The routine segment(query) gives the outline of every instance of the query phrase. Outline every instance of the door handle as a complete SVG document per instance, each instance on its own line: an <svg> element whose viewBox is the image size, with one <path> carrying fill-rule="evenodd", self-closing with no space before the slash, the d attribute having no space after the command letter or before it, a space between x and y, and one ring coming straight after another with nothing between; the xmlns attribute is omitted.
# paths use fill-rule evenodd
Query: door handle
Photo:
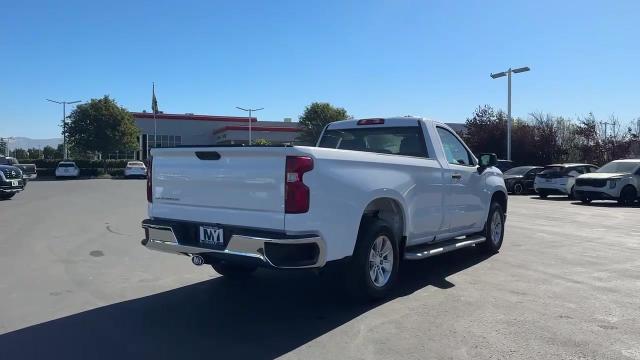
<svg viewBox="0 0 640 360"><path fill-rule="evenodd" d="M451 175L452 179L459 180L462 178L462 175L457 173L455 173Z"/></svg>

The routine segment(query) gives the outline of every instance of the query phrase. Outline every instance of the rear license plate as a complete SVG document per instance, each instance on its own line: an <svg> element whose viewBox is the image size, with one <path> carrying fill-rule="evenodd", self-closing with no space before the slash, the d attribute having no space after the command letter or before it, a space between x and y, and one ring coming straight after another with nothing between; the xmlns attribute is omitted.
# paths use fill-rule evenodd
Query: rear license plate
<svg viewBox="0 0 640 360"><path fill-rule="evenodd" d="M12 180L11 182L11 186L15 186L14 187L19 185L18 180Z"/></svg>
<svg viewBox="0 0 640 360"><path fill-rule="evenodd" d="M224 238L223 229L218 227L210 226L200 226L200 243L210 245L220 246L224 246Z"/></svg>

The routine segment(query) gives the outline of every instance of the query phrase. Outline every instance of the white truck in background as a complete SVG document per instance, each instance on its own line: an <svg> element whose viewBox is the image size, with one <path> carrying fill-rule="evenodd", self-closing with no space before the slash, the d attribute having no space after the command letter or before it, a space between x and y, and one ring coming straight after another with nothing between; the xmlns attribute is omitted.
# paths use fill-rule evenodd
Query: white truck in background
<svg viewBox="0 0 640 360"><path fill-rule="evenodd" d="M483 154L477 159L453 130L444 124L414 117L338 121L327 125L315 147L295 146L221 146L161 148L152 150L152 159L147 182L148 218L141 223L146 233L142 243L147 248L190 256L195 265L209 264L223 276L247 276L259 266L281 269L323 268L333 263L342 263L349 290L359 297L379 298L388 294L396 281L401 260L416 260L471 246L490 253L497 252L502 244L507 207L507 192L501 172L494 167L497 161L495 154Z"/></svg>

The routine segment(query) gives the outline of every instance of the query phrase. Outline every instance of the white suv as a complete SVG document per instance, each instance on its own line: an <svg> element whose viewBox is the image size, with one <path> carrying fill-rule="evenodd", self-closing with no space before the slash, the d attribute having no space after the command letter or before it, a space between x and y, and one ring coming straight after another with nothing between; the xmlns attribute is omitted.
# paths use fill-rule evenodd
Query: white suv
<svg viewBox="0 0 640 360"><path fill-rule="evenodd" d="M579 176L576 180L576 196L584 203L589 203L593 200L616 200L621 203L629 205L637 200L640 188L640 159L615 160L605 165L594 173L586 174Z"/></svg>
<svg viewBox="0 0 640 360"><path fill-rule="evenodd" d="M545 166L544 170L537 175L534 182L534 188L541 198L545 198L550 195L564 195L570 198L575 198L575 180L578 175L594 172L598 169L595 165L587 164L579 164L572 163L568 164L556 164Z"/></svg>
<svg viewBox="0 0 640 360"><path fill-rule="evenodd" d="M147 169L143 162L139 161L129 161L126 166L124 170L124 177L126 178L139 177L146 178L147 174Z"/></svg>
<svg viewBox="0 0 640 360"><path fill-rule="evenodd" d="M55 174L56 178L69 177L77 178L79 176L80 170L77 166L74 161L61 161L57 166L55 170Z"/></svg>

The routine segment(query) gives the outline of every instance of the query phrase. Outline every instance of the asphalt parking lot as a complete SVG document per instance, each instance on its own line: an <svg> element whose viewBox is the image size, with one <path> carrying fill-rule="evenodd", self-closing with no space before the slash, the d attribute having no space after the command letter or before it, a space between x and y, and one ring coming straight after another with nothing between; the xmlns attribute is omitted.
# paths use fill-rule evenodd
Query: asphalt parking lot
<svg viewBox="0 0 640 360"><path fill-rule="evenodd" d="M486 259L470 249L419 262L403 263L401 284L394 298L379 304L357 305L344 300L330 277L318 277L311 273L258 271L255 278L242 284L225 281L207 267L194 267L186 257L152 252L139 246L142 233L139 224L146 214L145 183L139 180L36 181L12 200L0 202L0 359L129 359L154 358L269 359L277 357L307 359L553 359L640 359L640 207L626 208L604 203L585 206L566 200L540 200L531 196L510 197L505 243L500 253Z"/></svg>

